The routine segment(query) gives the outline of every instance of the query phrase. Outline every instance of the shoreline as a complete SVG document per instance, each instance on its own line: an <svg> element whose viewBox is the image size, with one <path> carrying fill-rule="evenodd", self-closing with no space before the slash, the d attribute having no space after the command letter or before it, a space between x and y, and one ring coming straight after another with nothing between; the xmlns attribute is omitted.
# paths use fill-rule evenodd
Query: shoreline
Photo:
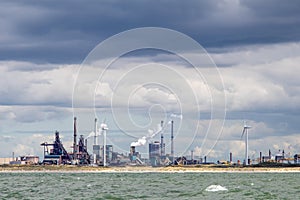
<svg viewBox="0 0 300 200"><path fill-rule="evenodd" d="M19 165L15 166L0 166L0 173L39 173L43 172L50 173L300 173L300 167L238 167L227 167L203 166L199 167L193 166L176 166L160 167L138 166L111 167L79 166L43 166L34 166L28 165L22 166Z"/></svg>

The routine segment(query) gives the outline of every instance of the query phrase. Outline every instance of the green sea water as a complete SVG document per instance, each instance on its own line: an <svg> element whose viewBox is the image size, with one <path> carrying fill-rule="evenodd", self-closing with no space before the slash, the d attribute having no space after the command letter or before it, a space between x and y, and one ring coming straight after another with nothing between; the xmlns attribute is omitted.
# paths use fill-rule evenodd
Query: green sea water
<svg viewBox="0 0 300 200"><path fill-rule="evenodd" d="M0 198L3 199L300 199L300 173L98 173L43 173L39 172L29 173L11 173L5 172L0 174Z"/></svg>

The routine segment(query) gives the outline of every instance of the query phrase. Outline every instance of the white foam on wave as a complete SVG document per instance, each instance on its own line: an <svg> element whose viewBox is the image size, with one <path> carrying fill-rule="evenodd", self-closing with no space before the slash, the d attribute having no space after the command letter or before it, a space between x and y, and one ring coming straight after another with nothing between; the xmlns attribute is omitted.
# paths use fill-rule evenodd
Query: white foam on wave
<svg viewBox="0 0 300 200"><path fill-rule="evenodd" d="M220 185L212 185L208 186L205 190L206 191L212 192L223 191L227 191L228 189L227 188Z"/></svg>

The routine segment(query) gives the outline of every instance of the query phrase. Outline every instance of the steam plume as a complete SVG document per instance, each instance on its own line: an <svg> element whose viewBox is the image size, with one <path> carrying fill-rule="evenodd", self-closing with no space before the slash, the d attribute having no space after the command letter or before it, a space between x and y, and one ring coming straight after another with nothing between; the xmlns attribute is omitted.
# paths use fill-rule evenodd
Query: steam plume
<svg viewBox="0 0 300 200"><path fill-rule="evenodd" d="M146 144L148 140L152 138L156 135L162 131L162 129L160 125L161 124L158 124L157 131L155 131L151 129L148 130L148 134L147 135L142 137L135 142L133 142L132 141L131 146L142 146Z"/></svg>
<svg viewBox="0 0 300 200"><path fill-rule="evenodd" d="M91 137L94 137L95 136L95 132L93 131L91 132L90 132L88 136L85 138L87 139ZM101 130L100 132L101 129L98 130L100 131L97 131L96 136L100 136L101 134Z"/></svg>

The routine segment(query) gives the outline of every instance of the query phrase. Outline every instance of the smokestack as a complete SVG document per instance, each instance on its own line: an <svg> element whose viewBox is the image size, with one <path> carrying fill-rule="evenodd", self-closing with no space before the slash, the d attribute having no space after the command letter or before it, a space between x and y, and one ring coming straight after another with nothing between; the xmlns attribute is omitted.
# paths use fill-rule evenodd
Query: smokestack
<svg viewBox="0 0 300 200"><path fill-rule="evenodd" d="M95 135L94 136L94 145L97 145L97 135L96 137L97 133L97 118L95 118L94 131Z"/></svg>
<svg viewBox="0 0 300 200"><path fill-rule="evenodd" d="M103 165L105 168L106 164L106 145L107 147L106 142L106 132L108 129L106 124L102 123L101 126L103 133Z"/></svg>
<svg viewBox="0 0 300 200"><path fill-rule="evenodd" d="M130 154L133 155L134 155L135 151L135 146L131 146L130 149Z"/></svg>
<svg viewBox="0 0 300 200"><path fill-rule="evenodd" d="M259 160L261 164L262 162L262 152L260 152L260 157Z"/></svg>
<svg viewBox="0 0 300 200"><path fill-rule="evenodd" d="M232 162L232 152L230 152L230 160L229 160L231 164Z"/></svg>
<svg viewBox="0 0 300 200"><path fill-rule="evenodd" d="M77 157L76 156L77 149L76 148L76 144L77 138L76 140L77 135L76 122L77 118L75 116L74 119L74 133L73 138L74 136L73 147L73 158Z"/></svg>
<svg viewBox="0 0 300 200"><path fill-rule="evenodd" d="M285 153L283 149L282 154L283 160L285 157Z"/></svg>
<svg viewBox="0 0 300 200"><path fill-rule="evenodd" d="M174 123L172 119L171 124L171 156L173 160L174 156L174 142L173 127L173 123Z"/></svg>
<svg viewBox="0 0 300 200"><path fill-rule="evenodd" d="M86 138L85 141L85 149L87 153L87 147L88 149L87 145L88 147L87 140Z"/></svg>
<svg viewBox="0 0 300 200"><path fill-rule="evenodd" d="M206 163L206 161L207 157L205 155L204 157L204 163Z"/></svg>
<svg viewBox="0 0 300 200"><path fill-rule="evenodd" d="M161 156L164 156L165 152L164 138L163 133L163 121L161 121L161 145L160 143L161 149Z"/></svg>
<svg viewBox="0 0 300 200"><path fill-rule="evenodd" d="M269 148L269 159L271 159L271 152Z"/></svg>

